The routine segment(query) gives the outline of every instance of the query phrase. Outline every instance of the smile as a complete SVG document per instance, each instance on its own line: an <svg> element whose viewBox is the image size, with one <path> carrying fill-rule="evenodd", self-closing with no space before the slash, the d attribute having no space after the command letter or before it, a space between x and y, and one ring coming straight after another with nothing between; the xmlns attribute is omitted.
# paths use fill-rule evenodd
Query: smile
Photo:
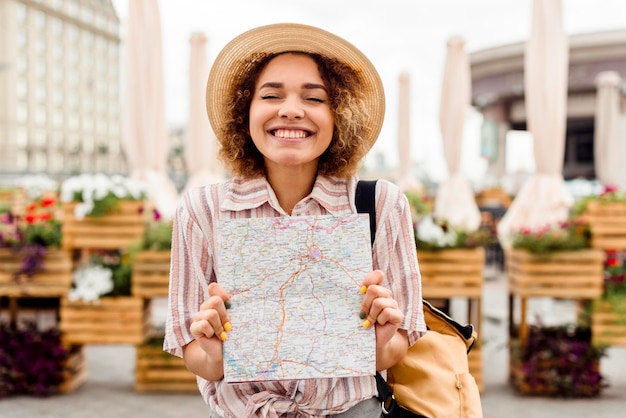
<svg viewBox="0 0 626 418"><path fill-rule="evenodd" d="M273 135L278 138L289 139L300 139L305 138L312 135L311 131L296 129L277 129L269 132Z"/></svg>

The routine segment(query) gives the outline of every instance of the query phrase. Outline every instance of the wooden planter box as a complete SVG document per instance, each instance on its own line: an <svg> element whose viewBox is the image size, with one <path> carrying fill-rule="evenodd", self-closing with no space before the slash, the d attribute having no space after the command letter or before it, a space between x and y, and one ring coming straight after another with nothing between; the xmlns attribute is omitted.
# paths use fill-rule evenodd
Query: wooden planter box
<svg viewBox="0 0 626 418"><path fill-rule="evenodd" d="M595 299L593 305L592 320L592 340L594 344L602 345L626 347L626 300L616 309L612 306L610 302L602 299Z"/></svg>
<svg viewBox="0 0 626 418"><path fill-rule="evenodd" d="M507 253L507 273L509 281L509 292L523 297L546 297L584 299L593 299L599 297L603 291L603 264L605 256L604 251L596 249L556 252L545 255L536 255L524 250L513 249Z"/></svg>
<svg viewBox="0 0 626 418"><path fill-rule="evenodd" d="M87 303L80 301L70 301L66 298L61 299L60 316L60 327L64 343L69 345L74 344L131 344L136 345L144 342L150 329L149 300L135 297L104 297L99 299L99 303Z"/></svg>
<svg viewBox="0 0 626 418"><path fill-rule="evenodd" d="M418 258L422 281L422 290L424 298L444 298L459 297L480 298L482 294L485 253L484 248L480 247L472 249L455 249L436 251L418 251Z"/></svg>
<svg viewBox="0 0 626 418"><path fill-rule="evenodd" d="M162 345L148 344L137 346L136 368L135 375L135 385L134 387L136 392L174 392L178 393L187 392L193 393L198 392L198 387L195 375L187 369L182 358L177 357L163 351Z"/></svg>
<svg viewBox="0 0 626 418"><path fill-rule="evenodd" d="M591 235L591 244L593 248L608 249L619 249L626 250L626 203L622 202L606 202L592 201L587 204L586 212L580 218L589 224Z"/></svg>
<svg viewBox="0 0 626 418"><path fill-rule="evenodd" d="M25 296L38 297L59 297L67 295L72 285L72 261L70 255L67 251L56 249L48 249L43 260L43 269L31 277L23 275L16 279L14 273L19 270L23 257L18 254L13 253L7 249L0 249L0 295L4 296L21 297Z"/></svg>
<svg viewBox="0 0 626 418"><path fill-rule="evenodd" d="M169 287L170 262L171 256L170 251L144 251L137 254L132 265L132 295L137 297L148 298L159 297L168 295Z"/></svg>
<svg viewBox="0 0 626 418"><path fill-rule="evenodd" d="M70 354L63 369L64 381L58 388L58 392L64 394L73 392L75 390L85 382L87 376L86 369L86 363L83 346L72 346L70 349Z"/></svg>
<svg viewBox="0 0 626 418"><path fill-rule="evenodd" d="M546 350L551 352L538 354L544 360L535 360L534 364L522 362L520 355L523 345L518 339L512 339L510 346L510 382L517 394L529 396L562 397L582 398L599 396L605 383L600 377L600 359L587 360L587 363L581 363L580 354L572 357L568 355L566 347L570 347L572 343L564 339L558 346L558 351ZM589 340L577 339L578 343L585 342L589 344ZM556 348L556 341L552 342ZM536 328L533 332L538 332Z"/></svg>
<svg viewBox="0 0 626 418"><path fill-rule="evenodd" d="M510 196L501 188L486 188L476 195L476 202L478 206L496 206L509 207L512 201Z"/></svg>
<svg viewBox="0 0 626 418"><path fill-rule="evenodd" d="M134 241L138 241L142 236L145 229L144 202L138 201L122 201L114 211L102 217L86 217L80 220L76 219L74 212L77 203L63 203L62 208L62 223L63 247L67 249L118 249L125 248Z"/></svg>

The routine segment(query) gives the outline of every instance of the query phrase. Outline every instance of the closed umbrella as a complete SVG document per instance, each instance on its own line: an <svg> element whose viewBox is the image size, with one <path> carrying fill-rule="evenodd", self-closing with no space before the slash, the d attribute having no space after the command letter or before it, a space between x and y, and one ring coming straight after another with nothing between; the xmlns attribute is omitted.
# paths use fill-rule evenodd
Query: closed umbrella
<svg viewBox="0 0 626 418"><path fill-rule="evenodd" d="M621 124L620 103L620 87L621 79L618 73L613 71L606 71L598 74L596 78L597 93L594 140L594 151L596 179L604 186L618 186L625 187L624 182L623 155L620 151L621 146L619 141Z"/></svg>
<svg viewBox="0 0 626 418"><path fill-rule="evenodd" d="M481 218L472 187L468 180L464 178L460 171L460 164L464 124L467 110L470 105L470 67L464 48L464 40L457 36L452 36L447 43L447 50L441 94L439 119L444 153L448 168L449 175L439 186L436 195L434 213L435 218L445 220L452 225L470 231L475 231L480 226Z"/></svg>
<svg viewBox="0 0 626 418"><path fill-rule="evenodd" d="M567 91L569 51L567 38L563 30L562 19L562 8L560 0L534 0L531 36L526 46L524 70L525 100L528 130L532 133L536 171L522 186L518 194L504 216L499 223L498 230L499 239L504 247L510 247L510 235L512 231L523 227L533 230L567 220L573 199L565 184L562 174L565 140Z"/></svg>
<svg viewBox="0 0 626 418"><path fill-rule="evenodd" d="M189 88L189 117L187 127L184 156L189 177L184 190L191 188L220 181L224 179L223 167L217 158L218 142L212 130L207 116L206 105L206 86L209 70L206 52L207 38L203 33L198 32L191 34L190 41Z"/></svg>
<svg viewBox="0 0 626 418"><path fill-rule="evenodd" d="M178 197L176 189L167 174L168 130L165 115L163 69L161 46L161 33L158 0L131 0L129 6L126 46L126 103L123 138L122 142L132 178L146 182L149 198L165 218L173 216Z"/></svg>
<svg viewBox="0 0 626 418"><path fill-rule="evenodd" d="M399 175L397 183L399 188L404 192L410 191L423 192L423 187L419 181L411 174L410 157L410 79L409 73L401 73L399 77L399 101L398 124L398 140L399 162Z"/></svg>

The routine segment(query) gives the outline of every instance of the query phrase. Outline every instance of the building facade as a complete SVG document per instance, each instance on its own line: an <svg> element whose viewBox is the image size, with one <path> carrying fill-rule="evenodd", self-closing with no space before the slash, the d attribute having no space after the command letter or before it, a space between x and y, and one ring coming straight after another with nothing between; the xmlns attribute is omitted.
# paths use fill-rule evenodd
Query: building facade
<svg viewBox="0 0 626 418"><path fill-rule="evenodd" d="M120 21L110 0L0 0L0 176L9 177L32 173L44 173L58 179L81 172L126 173L126 165L121 144L120 75Z"/></svg>
<svg viewBox="0 0 626 418"><path fill-rule="evenodd" d="M594 161L594 123L596 108L596 76L605 71L612 71L618 73L622 80L621 91L621 107L623 116L626 112L626 29L569 36L569 68L566 135L566 146L564 158L563 175L565 179L580 177L595 178ZM524 61L525 43L518 43L475 52L470 55L472 86L472 102L484 117L482 133L482 145L490 162L490 176L501 179L504 174L505 146L506 133L511 130L526 130L526 111L524 99Z"/></svg>

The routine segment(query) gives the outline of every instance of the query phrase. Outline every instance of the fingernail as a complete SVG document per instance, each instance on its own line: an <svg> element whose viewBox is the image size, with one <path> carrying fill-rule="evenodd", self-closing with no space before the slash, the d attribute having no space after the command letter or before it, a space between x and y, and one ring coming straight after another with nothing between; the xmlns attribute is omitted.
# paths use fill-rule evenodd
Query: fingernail
<svg viewBox="0 0 626 418"><path fill-rule="evenodd" d="M224 330L220 335L220 339L223 341L227 340L228 337L226 332Z"/></svg>
<svg viewBox="0 0 626 418"><path fill-rule="evenodd" d="M226 331L230 331L232 330L232 326L230 322L226 322L223 326L225 330Z"/></svg>
<svg viewBox="0 0 626 418"><path fill-rule="evenodd" d="M224 302L225 306L226 309L230 309L231 307L231 305L230 300L229 302L228 300Z"/></svg>
<svg viewBox="0 0 626 418"><path fill-rule="evenodd" d="M365 294L367 290L367 286L363 285L360 289L360 293L363 294Z"/></svg>
<svg viewBox="0 0 626 418"><path fill-rule="evenodd" d="M363 320L364 319L366 318L366 313L362 311L359 314L359 318Z"/></svg>
<svg viewBox="0 0 626 418"><path fill-rule="evenodd" d="M362 323L363 328L367 328L366 329L370 327L371 325L370 321L366 319L367 320L363 321L363 325Z"/></svg>

